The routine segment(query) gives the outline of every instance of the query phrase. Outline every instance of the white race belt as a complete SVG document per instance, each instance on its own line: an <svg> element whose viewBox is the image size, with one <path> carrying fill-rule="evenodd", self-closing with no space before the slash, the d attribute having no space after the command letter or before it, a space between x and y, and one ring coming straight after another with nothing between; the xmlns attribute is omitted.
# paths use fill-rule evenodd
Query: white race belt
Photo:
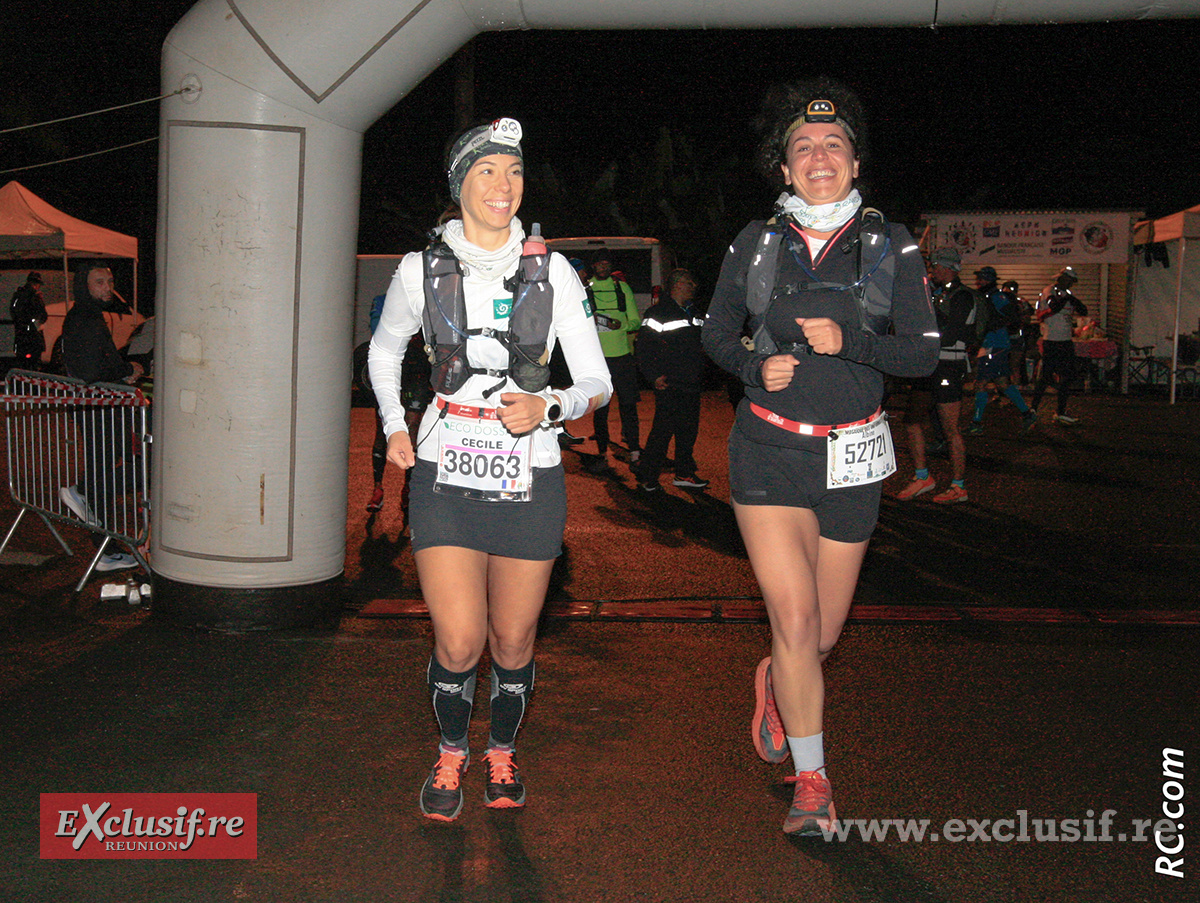
<svg viewBox="0 0 1200 903"><path fill-rule="evenodd" d="M827 439L827 488L831 489L871 483L881 481L896 471L895 452L886 414L881 414L867 423L829 432Z"/></svg>
<svg viewBox="0 0 1200 903"><path fill-rule="evenodd" d="M470 409L488 412L491 416L459 416L451 410L446 412L440 423L437 469L434 491L485 501L529 501L531 497L531 435L516 437L509 433L490 409Z"/></svg>

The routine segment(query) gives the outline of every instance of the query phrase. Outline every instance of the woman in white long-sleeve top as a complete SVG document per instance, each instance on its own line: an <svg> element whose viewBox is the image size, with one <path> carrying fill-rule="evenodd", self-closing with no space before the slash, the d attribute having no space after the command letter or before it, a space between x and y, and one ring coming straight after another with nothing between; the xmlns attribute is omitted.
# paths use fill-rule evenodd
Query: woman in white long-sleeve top
<svg viewBox="0 0 1200 903"><path fill-rule="evenodd" d="M520 124L510 118L465 131L453 144L446 164L451 194L461 210L425 252L406 254L393 278L370 349L369 368L388 440L388 461L411 471L409 528L421 587L434 626L435 646L428 668L428 684L441 734L437 761L422 788L419 805L426 817L450 822L462 807L462 779L470 760L468 737L477 665L486 644L492 663L485 805L495 808L523 807L526 791L513 760L516 736L534 680L534 640L554 560L561 552L567 504L557 433L562 421L580 417L607 401L612 387L595 329L585 310L586 292L565 257L548 252L537 233L527 238L516 213L523 198L524 182ZM408 339L423 328L437 395L412 437L406 432L400 394L400 370ZM574 382L569 388L549 390L547 361L556 343L562 345Z"/></svg>

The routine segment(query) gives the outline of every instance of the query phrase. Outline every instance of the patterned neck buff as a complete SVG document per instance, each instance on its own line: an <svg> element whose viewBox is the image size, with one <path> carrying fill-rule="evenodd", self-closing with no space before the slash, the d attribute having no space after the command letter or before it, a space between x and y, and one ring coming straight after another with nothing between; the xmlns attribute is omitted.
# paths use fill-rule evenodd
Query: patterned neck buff
<svg viewBox="0 0 1200 903"><path fill-rule="evenodd" d="M799 226L817 232L832 232L844 225L855 215L862 205L862 198L857 189L852 189L847 197L837 202L819 205L809 205L797 196L786 192L782 193L776 203L777 212L791 216Z"/></svg>

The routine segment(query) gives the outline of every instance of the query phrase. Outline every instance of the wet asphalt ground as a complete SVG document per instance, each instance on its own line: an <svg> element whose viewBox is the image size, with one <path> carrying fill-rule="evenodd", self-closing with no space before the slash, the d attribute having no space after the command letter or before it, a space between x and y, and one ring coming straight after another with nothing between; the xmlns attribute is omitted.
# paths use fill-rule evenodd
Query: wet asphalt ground
<svg viewBox="0 0 1200 903"><path fill-rule="evenodd" d="M1197 898L1188 760L1197 749L1198 450L1200 407L1190 400L1171 409L1160 398L1090 395L1071 403L1082 423L1070 430L1048 424L1023 437L1012 408L991 406L986 434L968 440L970 502L949 507L892 501L908 474L903 429L894 427L903 473L891 479L849 626L828 665L827 760L842 820L904 819L926 839L865 838L855 823L845 840L793 839L779 831L789 798L784 769L759 762L750 743L751 675L768 642L760 601L732 523L722 457L730 411L721 392L706 396L699 464L710 490L642 497L619 454L605 475L586 472L591 443L566 454L571 518L539 641L537 686L519 744L530 804L518 813L485 810L481 762L467 774L464 814L451 826L421 819L415 797L432 760L435 732L422 681L430 646L399 507L401 477L389 473L384 511L369 517L371 410L354 409L344 617L334 629L239 633L181 629L140 608L98 602L99 577L74 601L69 592L85 563L60 554L40 526L23 523L0 564L0 745L0 894L10 900L616 901L1165 901ZM37 795L50 792L257 793L257 860L113 861L39 860ZM1155 873L1160 851L1143 822L1160 818L1182 804L1183 879ZM1181 778L1163 777L1164 750L1182 750ZM472 738L481 753L487 718L476 718ZM934 457L934 474L945 484L947 463ZM642 407L644 436L653 406L647 394Z"/></svg>

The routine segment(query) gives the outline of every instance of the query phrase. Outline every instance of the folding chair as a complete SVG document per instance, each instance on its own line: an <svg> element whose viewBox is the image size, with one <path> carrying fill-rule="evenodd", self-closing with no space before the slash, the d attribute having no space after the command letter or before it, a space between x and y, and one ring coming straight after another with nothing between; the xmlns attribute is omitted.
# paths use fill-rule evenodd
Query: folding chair
<svg viewBox="0 0 1200 903"><path fill-rule="evenodd" d="M1158 385L1169 383L1170 365L1162 359L1153 355L1155 345L1141 346L1135 346L1131 344L1129 348L1129 384Z"/></svg>

